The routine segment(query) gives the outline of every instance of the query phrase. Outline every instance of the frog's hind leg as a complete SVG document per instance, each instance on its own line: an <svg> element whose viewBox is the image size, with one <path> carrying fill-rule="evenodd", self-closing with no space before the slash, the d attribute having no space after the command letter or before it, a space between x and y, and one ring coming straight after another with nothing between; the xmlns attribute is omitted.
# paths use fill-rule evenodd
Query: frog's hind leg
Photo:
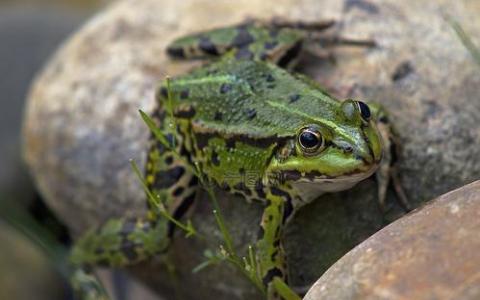
<svg viewBox="0 0 480 300"><path fill-rule="evenodd" d="M224 55L233 49L237 49L245 46L253 42L254 37L249 34L250 26L243 24L239 24L237 25L208 30L184 36L177 39L167 46L167 54L171 57L178 59L200 59L217 58Z"/></svg>
<svg viewBox="0 0 480 300"><path fill-rule="evenodd" d="M185 165L185 162L180 160L173 155L172 151L152 138L146 169L147 185L152 194L159 200L158 205L149 202L148 213L144 218L110 219L102 227L90 231L77 241L71 253L70 260L74 269L72 273L71 280L73 286L79 299L108 299L107 295L91 271L96 266L119 267L133 265L151 258L156 255L163 253L167 250L174 233L174 225L161 215L161 211L167 212L175 219L180 219L192 204L195 196L197 180ZM180 140L174 147L180 149L184 146Z"/></svg>
<svg viewBox="0 0 480 300"><path fill-rule="evenodd" d="M155 221L139 218L131 218L129 219L111 219L98 229L92 229L77 241L70 255L70 259L73 269L71 276L71 282L78 299L108 299L108 298L101 285L96 279L92 272L94 266L120 267L132 265L145 260L166 250L169 244L167 232L167 222L162 219Z"/></svg>
<svg viewBox="0 0 480 300"><path fill-rule="evenodd" d="M271 21L250 20L236 25L221 28L213 29L182 37L172 42L167 48L167 53L172 57L182 59L198 59L213 58L223 56L227 54L233 56L238 59L253 59L266 60L280 65L285 66L296 57L307 32L319 32L331 27L334 23L333 21L311 22L313 23L283 21L279 19L275 19Z"/></svg>
<svg viewBox="0 0 480 300"><path fill-rule="evenodd" d="M172 42L167 48L167 53L172 57L180 59L203 59L225 57L232 57L236 59L258 60L267 61L287 69L294 69L302 53L305 49L315 54L332 45L369 46L373 46L374 42L370 40L356 40L339 37L335 32L331 33L326 31L337 23L332 20L314 22L288 21L280 19L274 19L269 21L257 20L250 20L236 25L204 31L182 37Z"/></svg>
<svg viewBox="0 0 480 300"><path fill-rule="evenodd" d="M151 208L147 218L111 219L99 228L88 232L76 243L71 253L70 260L75 270L72 274L71 282L79 299L108 299L101 285L91 271L95 266L118 267L133 265L151 258L166 251L173 236L174 225L166 219L160 216L157 208ZM180 195L177 199L168 198L163 202L166 208L175 219L180 219L191 205L194 198L194 193L180 192L178 186L170 193ZM166 204L172 204L171 210Z"/></svg>

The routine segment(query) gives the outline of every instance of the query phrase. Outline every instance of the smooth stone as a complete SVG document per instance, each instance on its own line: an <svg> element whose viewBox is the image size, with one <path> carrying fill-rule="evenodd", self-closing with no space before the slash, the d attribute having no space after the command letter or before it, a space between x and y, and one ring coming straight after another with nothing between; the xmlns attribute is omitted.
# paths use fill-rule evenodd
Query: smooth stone
<svg viewBox="0 0 480 300"><path fill-rule="evenodd" d="M426 300L431 299L448 299L469 300L480 299L480 278L479 274L480 264L480 241L479 237L480 227L480 180L441 196L427 205L396 221L381 230L360 244L334 264L312 287L304 298L306 300L329 299L387 299L391 300L410 299Z"/></svg>

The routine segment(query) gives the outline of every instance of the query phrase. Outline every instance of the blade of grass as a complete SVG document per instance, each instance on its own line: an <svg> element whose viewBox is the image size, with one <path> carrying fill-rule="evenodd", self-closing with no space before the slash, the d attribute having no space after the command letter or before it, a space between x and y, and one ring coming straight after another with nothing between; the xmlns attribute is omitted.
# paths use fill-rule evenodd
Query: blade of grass
<svg viewBox="0 0 480 300"><path fill-rule="evenodd" d="M173 113L173 99L171 87L171 80L169 76L167 76L165 80L166 80L167 90L167 110L169 114L171 120L171 124L167 124L171 127L171 129L174 133L176 130L176 119ZM173 140L173 143L172 148L175 149L175 140Z"/></svg>
<svg viewBox="0 0 480 300"><path fill-rule="evenodd" d="M175 159L179 160L183 162L185 167L196 176L199 177L199 175L196 169L190 165L190 164L184 157L180 156L167 139L161 131L147 114L141 110L139 110L139 112L143 120L149 129L154 135L157 140L161 142L164 147L171 151L172 155L176 158Z"/></svg>
<svg viewBox="0 0 480 300"><path fill-rule="evenodd" d="M248 255L249 263L251 267L252 276L257 276L257 267L255 249L250 245L249 244L248 251Z"/></svg>
<svg viewBox="0 0 480 300"><path fill-rule="evenodd" d="M226 245L227 250L230 254L234 254L235 252L233 245L232 239L229 232L226 227L225 223L221 214L217 209L214 209L213 211L217 224L218 225L224 239L224 241Z"/></svg>
<svg viewBox="0 0 480 300"><path fill-rule="evenodd" d="M446 18L447 21L453 29L463 44L471 54L478 65L480 65L480 50L473 42L470 37L464 30L458 21L454 20L452 17L448 16Z"/></svg>
<svg viewBox="0 0 480 300"><path fill-rule="evenodd" d="M301 299L296 293L292 291L284 281L277 277L275 277L272 283L275 289L283 299L290 300L301 300Z"/></svg>
<svg viewBox="0 0 480 300"><path fill-rule="evenodd" d="M146 182L141 173L135 161L131 160L130 161L131 166L141 183L143 188L145 191L150 202L155 205L158 209L159 213L164 217L186 232L186 237L197 235L197 233L190 222L186 225L180 222L174 218L169 214L167 212L163 206L155 199L155 197L148 187Z"/></svg>
<svg viewBox="0 0 480 300"><path fill-rule="evenodd" d="M9 225L23 235L43 252L52 263L56 270L65 278L69 278L70 272L67 259L68 255L68 249L57 240L51 232L46 229L29 215L28 213L18 206L6 200L2 200L0 208L0 217Z"/></svg>

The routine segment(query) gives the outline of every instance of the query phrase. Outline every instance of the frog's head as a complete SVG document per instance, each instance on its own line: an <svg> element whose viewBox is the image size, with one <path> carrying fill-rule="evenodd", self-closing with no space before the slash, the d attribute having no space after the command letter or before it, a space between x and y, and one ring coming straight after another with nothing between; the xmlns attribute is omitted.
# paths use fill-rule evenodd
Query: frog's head
<svg viewBox="0 0 480 300"><path fill-rule="evenodd" d="M317 196L323 192L337 191L347 189L374 173L382 157L382 142L368 105L360 101L346 100L338 105L330 117L308 118L299 125L294 136L287 139L286 143L275 154L268 167L266 173L270 180L275 180L292 185L305 200Z"/></svg>

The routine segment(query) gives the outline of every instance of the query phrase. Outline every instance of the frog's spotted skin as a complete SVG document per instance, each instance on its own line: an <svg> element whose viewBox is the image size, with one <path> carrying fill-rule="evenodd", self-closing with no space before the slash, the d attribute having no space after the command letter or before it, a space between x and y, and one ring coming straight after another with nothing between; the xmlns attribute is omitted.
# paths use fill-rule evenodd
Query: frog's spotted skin
<svg viewBox="0 0 480 300"><path fill-rule="evenodd" d="M250 59L268 61L284 68L290 68L294 66L303 47L304 43L308 41L308 37L311 32L320 31L329 28L334 22L304 23L299 22L295 23L283 22L268 23L257 21L251 21L235 26L225 27L183 37L175 41L167 47L167 51L172 57L184 59L189 59L215 57L228 55L237 59ZM307 28L307 31L301 28Z"/></svg>
<svg viewBox="0 0 480 300"><path fill-rule="evenodd" d="M304 32L292 29L285 29L280 31L274 28L270 29L266 27L262 28L257 28L252 24L247 24L236 27L223 28L212 31L207 34L194 35L180 39L173 43L167 50L170 55L179 58L202 58L210 56L220 56L232 50L232 56L241 59L249 59L268 60L276 63L280 66L285 67L291 59L297 56L301 49L301 45L304 38ZM287 52L283 51L287 47L291 47L291 51Z"/></svg>
<svg viewBox="0 0 480 300"><path fill-rule="evenodd" d="M147 185L176 219L181 218L194 201L198 180L190 171L193 165L205 179L232 193L240 194L248 200L261 203L265 206L256 247L258 272L267 289L269 299L279 298L271 283L277 276L287 282L286 263L281 241L283 227L297 209L325 192L337 191L349 188L359 181L371 175L381 165L379 173L379 195L382 202L388 180L390 156L383 153L382 138L388 147L389 126L384 122L376 123L382 111L374 107L371 111L365 103L349 100L341 102L331 96L314 82L304 76L291 74L281 67L290 67L295 64L308 33L292 24L273 26L254 22L192 35L175 41L167 50L170 55L179 58L220 57L215 62L172 80L170 84L171 99L169 103L166 86L161 86L157 97L158 107L152 117L170 142L170 149L152 138L146 169ZM173 235L173 226L160 217L156 207L150 207L147 217L128 220L111 219L102 227L85 235L76 245L72 253L72 262L77 266L107 265L112 266L130 265L147 259L166 250ZM92 286L91 276L76 276L76 286ZM172 151L183 157L180 161ZM167 105L172 108L167 114ZM91 288L98 294L99 289Z"/></svg>

